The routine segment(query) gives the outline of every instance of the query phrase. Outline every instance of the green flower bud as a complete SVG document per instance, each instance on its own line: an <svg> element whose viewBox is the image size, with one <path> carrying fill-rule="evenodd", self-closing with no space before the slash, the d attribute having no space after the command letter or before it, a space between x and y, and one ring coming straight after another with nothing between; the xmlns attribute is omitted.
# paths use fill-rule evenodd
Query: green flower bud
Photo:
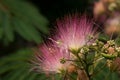
<svg viewBox="0 0 120 80"><path fill-rule="evenodd" d="M115 45L115 41L114 40L110 40L106 42L111 46L114 46Z"/></svg>
<svg viewBox="0 0 120 80"><path fill-rule="evenodd" d="M63 59L60 59L60 63L62 64L66 63L66 62L65 58L61 58Z"/></svg>
<svg viewBox="0 0 120 80"><path fill-rule="evenodd" d="M99 45L103 46L104 44L104 43L98 40L96 40L96 44Z"/></svg>
<svg viewBox="0 0 120 80"><path fill-rule="evenodd" d="M117 52L120 52L120 47L117 47L115 48Z"/></svg>
<svg viewBox="0 0 120 80"><path fill-rule="evenodd" d="M82 53L86 53L90 51L90 50L87 46L83 46L85 47L81 48L80 52Z"/></svg>
<svg viewBox="0 0 120 80"><path fill-rule="evenodd" d="M101 55L107 59L113 59L117 57L117 55L115 54L111 54L101 53Z"/></svg>

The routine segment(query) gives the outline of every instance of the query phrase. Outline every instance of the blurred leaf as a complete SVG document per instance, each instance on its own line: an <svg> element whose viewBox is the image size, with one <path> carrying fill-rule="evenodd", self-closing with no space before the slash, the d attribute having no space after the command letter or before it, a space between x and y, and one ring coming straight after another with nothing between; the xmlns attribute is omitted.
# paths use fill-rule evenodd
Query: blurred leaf
<svg viewBox="0 0 120 80"><path fill-rule="evenodd" d="M35 42L36 43L40 43L42 41L40 32L45 33L45 34L48 33L48 29L47 26L48 22L45 17L42 17L44 16L40 14L40 13L34 6L27 2L27 0L1 0L0 5L0 39L6 43L13 42L15 38L14 39L15 35L14 37L15 32L19 34L21 36L26 40Z"/></svg>
<svg viewBox="0 0 120 80"><path fill-rule="evenodd" d="M105 62L107 61L103 60L97 65L97 66L94 71L97 71L97 73L95 73L92 80L118 80L120 79L117 73L118 72L114 72L110 71ZM103 78L104 78L105 79L103 79Z"/></svg>
<svg viewBox="0 0 120 80"><path fill-rule="evenodd" d="M14 19L14 25L17 32L20 33L21 36L24 36L25 39L32 40L36 42L37 43L39 43L41 41L41 37L38 35L40 35L38 31L30 25L26 23L26 24L18 19ZM26 35L26 36L23 35L27 34ZM29 29L29 30L28 31L28 29Z"/></svg>
<svg viewBox="0 0 120 80"><path fill-rule="evenodd" d="M2 23L2 19L1 19L0 20L0 39L2 39L3 35L3 30ZM3 15L0 9L0 18L3 18L2 17Z"/></svg>
<svg viewBox="0 0 120 80"><path fill-rule="evenodd" d="M116 44L119 45L120 45L120 37L117 37L115 40Z"/></svg>
<svg viewBox="0 0 120 80"><path fill-rule="evenodd" d="M30 60L31 60L33 53L34 52L30 49L22 49L18 51L18 52L11 54L8 56L2 57L0 60L0 79L3 80L52 80L52 77L54 76L46 76L45 74L39 73L39 74L35 72L30 71L30 70L32 66L27 62ZM54 75L55 80L61 80L59 75Z"/></svg>
<svg viewBox="0 0 120 80"><path fill-rule="evenodd" d="M13 25L12 27L10 23L10 18L8 14L4 13L3 17L2 21L3 19L3 21L2 25L3 23L2 27L4 28L4 32L5 36L9 41L13 41L14 37L13 32L13 27L12 29Z"/></svg>
<svg viewBox="0 0 120 80"><path fill-rule="evenodd" d="M109 40L110 39L109 36L108 36L105 34L99 34L98 40L99 39L101 41L105 41L105 42Z"/></svg>
<svg viewBox="0 0 120 80"><path fill-rule="evenodd" d="M0 40L2 38L3 34L3 29L4 28L0 27Z"/></svg>

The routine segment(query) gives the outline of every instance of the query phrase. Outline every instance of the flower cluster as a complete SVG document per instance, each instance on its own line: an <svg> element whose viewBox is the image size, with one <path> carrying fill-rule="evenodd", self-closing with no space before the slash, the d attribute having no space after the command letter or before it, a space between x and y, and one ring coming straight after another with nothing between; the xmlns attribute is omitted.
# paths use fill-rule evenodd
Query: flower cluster
<svg viewBox="0 0 120 80"><path fill-rule="evenodd" d="M47 42L40 45L38 50L35 55L35 57L33 61L34 65L34 69L36 69L45 73L61 73L66 75L74 72L77 73L77 78L75 79L80 80L82 79L87 80L93 78L94 73L94 69L99 69L94 65L99 65L97 64L102 62L100 61L105 61L108 65L107 67L111 68L111 67L116 60L116 63L118 59L117 59L120 55L120 48L116 43L114 40L109 40L103 41L99 39L97 28L94 27L93 24L92 20L87 19L86 16L81 16L76 15L72 16L67 16L61 20L58 20L57 23L56 28L55 35L50 38L49 38ZM67 77L68 79L64 79L66 80L70 79ZM92 66L94 67L91 67Z"/></svg>
<svg viewBox="0 0 120 80"><path fill-rule="evenodd" d="M57 32L56 34L58 34L53 38L57 41L61 41L61 47L63 47L63 49L72 50L79 50L79 48L80 48L87 43L89 39L88 38L92 36L96 36L96 30L97 29L93 28L93 22L89 20L84 16L80 17L76 15L71 17L69 16L65 17L65 19L61 20L60 19L57 23Z"/></svg>
<svg viewBox="0 0 120 80"><path fill-rule="evenodd" d="M55 35L51 38L50 39L52 42L48 44L45 43L40 46L39 48L39 52L37 54L35 58L37 59L35 63L37 66L37 68L41 69L45 72L60 72L62 70L67 70L67 66L68 67L72 64L74 63L68 60L73 60L73 55L72 57L71 51L72 53L76 52L79 53L80 48L85 45L88 44L89 44L95 40L90 40L89 38L93 36L94 36L98 35L96 33L96 29L94 28L93 27L92 21L88 20L85 16L81 16L81 17L76 15L74 16L67 16L63 19L62 20L58 20L57 23L56 35Z"/></svg>

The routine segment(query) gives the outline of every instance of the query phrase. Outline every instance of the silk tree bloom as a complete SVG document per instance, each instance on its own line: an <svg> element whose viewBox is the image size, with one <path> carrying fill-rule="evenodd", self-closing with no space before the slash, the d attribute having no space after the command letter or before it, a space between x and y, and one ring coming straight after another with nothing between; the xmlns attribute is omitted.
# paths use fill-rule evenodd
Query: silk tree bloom
<svg viewBox="0 0 120 80"><path fill-rule="evenodd" d="M68 69L69 67L71 70L70 65L73 64L72 59L73 59L70 53L69 54L69 50L77 51L77 53L80 49L80 48L89 43L91 39L88 38L91 36L95 36L96 30L97 29L93 28L93 24L92 21L88 20L85 16L80 17L76 15L74 16L67 16L62 20L58 20L57 23L55 35L51 38L49 38L53 41L51 43L43 44L43 45L39 47L39 51L36 54L35 60L33 61L36 66L35 65L34 69L41 70L45 72L52 73L50 72L55 73L59 73L63 70L68 70L70 72ZM74 69L74 66L72 66L72 69ZM38 53L40 52L41 54Z"/></svg>
<svg viewBox="0 0 120 80"><path fill-rule="evenodd" d="M56 45L52 46L54 44L48 44L50 45L43 44L43 45L39 47L39 51L36 53L36 57L34 58L35 60L33 62L36 66L35 65L33 69L36 69L40 71L44 71L46 73L60 73L62 71L67 69L67 68L70 64L70 62L66 62L66 59L69 59L69 54L62 54L64 53L60 52L60 49L56 47L54 46Z"/></svg>
<svg viewBox="0 0 120 80"><path fill-rule="evenodd" d="M89 39L90 36L94 36L95 38L96 34L96 28L93 28L93 24L92 19L90 22L90 20L85 17L87 16L81 16L81 17L76 15L74 16L66 16L64 19L60 20L57 21L57 27L56 36L53 38L54 42L55 40L58 45L59 43L59 45L62 49L69 50L78 50L83 46L89 42L90 42Z"/></svg>

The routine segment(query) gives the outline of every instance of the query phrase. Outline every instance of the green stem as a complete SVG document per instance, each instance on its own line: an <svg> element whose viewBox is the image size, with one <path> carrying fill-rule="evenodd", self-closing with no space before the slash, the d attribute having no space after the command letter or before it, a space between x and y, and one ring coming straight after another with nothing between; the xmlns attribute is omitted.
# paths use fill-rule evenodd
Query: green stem
<svg viewBox="0 0 120 80"><path fill-rule="evenodd" d="M87 54L85 54L85 60L83 60L86 66L85 67L85 71L89 79L90 80L91 76L89 73L89 65L86 60L87 60Z"/></svg>
<svg viewBox="0 0 120 80"><path fill-rule="evenodd" d="M89 66L91 66L87 63L86 59L87 61L87 54L88 53L84 54L84 58L85 56L84 60L80 58L78 54L76 54L76 56L80 62L82 66L85 71L86 75L88 78L88 80L90 80L91 76L89 73Z"/></svg>
<svg viewBox="0 0 120 80"><path fill-rule="evenodd" d="M111 72L109 71L110 72L106 75L105 80L109 80L108 77L109 77Z"/></svg>
<svg viewBox="0 0 120 80"><path fill-rule="evenodd" d="M83 68L85 68L84 61L80 58L78 54L76 55L82 65Z"/></svg>
<svg viewBox="0 0 120 80"><path fill-rule="evenodd" d="M80 60L82 65L83 65L83 69L84 69L87 76L89 80L90 80L91 76L89 73L89 66L91 66L87 63L86 59L87 61L87 54L88 53L84 54L84 58L85 57L83 61L79 56L78 54L77 56L79 60Z"/></svg>
<svg viewBox="0 0 120 80"><path fill-rule="evenodd" d="M63 80L67 80L67 71L65 71L63 78Z"/></svg>

